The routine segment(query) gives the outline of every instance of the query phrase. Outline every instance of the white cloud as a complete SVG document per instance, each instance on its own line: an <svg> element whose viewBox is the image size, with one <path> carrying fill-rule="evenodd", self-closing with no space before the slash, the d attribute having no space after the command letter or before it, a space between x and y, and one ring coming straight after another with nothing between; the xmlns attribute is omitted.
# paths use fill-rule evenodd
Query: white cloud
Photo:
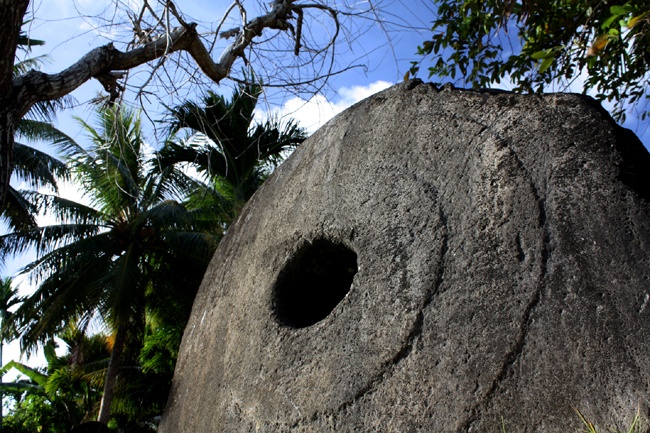
<svg viewBox="0 0 650 433"><path fill-rule="evenodd" d="M392 83L385 81L377 81L366 86L343 87L338 90L338 98L332 101L328 101L323 95L315 95L311 99L307 100L297 97L290 99L281 107L274 107L266 111L258 111L256 114L256 120L260 121L270 116L275 116L280 118L289 117L294 119L311 134L334 116L357 102L391 86Z"/></svg>

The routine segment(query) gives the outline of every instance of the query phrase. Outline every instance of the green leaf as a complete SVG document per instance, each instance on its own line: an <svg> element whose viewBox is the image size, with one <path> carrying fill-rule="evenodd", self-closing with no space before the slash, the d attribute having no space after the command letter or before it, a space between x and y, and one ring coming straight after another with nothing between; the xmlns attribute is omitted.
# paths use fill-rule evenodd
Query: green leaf
<svg viewBox="0 0 650 433"><path fill-rule="evenodd" d="M539 72L542 73L544 73L552 64L554 60L554 58L553 57L549 57L544 59L539 68Z"/></svg>
<svg viewBox="0 0 650 433"><path fill-rule="evenodd" d="M552 58L554 57L554 53L552 49L546 49L539 51L535 52L530 56L534 59L538 60Z"/></svg>
<svg viewBox="0 0 650 433"><path fill-rule="evenodd" d="M43 346L43 351L48 364L50 364L55 361L57 357L55 349L55 345L53 341L49 341L46 345Z"/></svg>
<svg viewBox="0 0 650 433"><path fill-rule="evenodd" d="M606 29L610 27L614 21L618 19L619 15L612 15L601 25L601 29L605 30Z"/></svg>
<svg viewBox="0 0 650 433"><path fill-rule="evenodd" d="M46 375L28 366L18 362L12 360L8 363L2 368L3 371L7 371L12 368L14 368L27 377L38 384L38 385L42 386L46 383L47 379Z"/></svg>
<svg viewBox="0 0 650 433"><path fill-rule="evenodd" d="M434 44L434 42L432 41L425 41L423 44L422 48L421 46L421 52L425 54L430 54L432 51Z"/></svg>
<svg viewBox="0 0 650 433"><path fill-rule="evenodd" d="M16 392L29 391L27 390L43 391L43 387L31 383L25 382L4 382L0 384L0 389L5 391Z"/></svg>
<svg viewBox="0 0 650 433"><path fill-rule="evenodd" d="M617 5L613 6L610 7L610 13L617 16L624 15L633 11L633 7L629 4L631 3L625 3L627 4L621 6Z"/></svg>

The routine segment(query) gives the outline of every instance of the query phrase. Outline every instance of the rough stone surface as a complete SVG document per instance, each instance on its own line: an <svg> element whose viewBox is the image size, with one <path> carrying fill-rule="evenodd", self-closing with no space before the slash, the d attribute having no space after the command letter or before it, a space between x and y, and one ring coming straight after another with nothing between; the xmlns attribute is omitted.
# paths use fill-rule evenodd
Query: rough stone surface
<svg viewBox="0 0 650 433"><path fill-rule="evenodd" d="M284 163L249 203L220 246L206 276L185 334L162 432L500 432L502 419L508 432L576 432L580 427L573 405L603 430L628 426L638 409L646 423L650 401L650 228L648 176L650 157L635 135L617 126L595 101L579 95L555 94L545 96L458 90L414 82L398 85L359 103L325 125ZM327 291L329 285L345 284L345 271L352 275L352 287L331 312L319 312L321 320L309 325L284 315L283 309L301 309L302 294ZM339 279L327 280L328 266L345 268ZM356 252L356 264L338 259L342 250ZM281 288L288 281L304 286L302 291ZM311 268L313 278L290 275ZM317 269L321 252L325 271Z"/></svg>

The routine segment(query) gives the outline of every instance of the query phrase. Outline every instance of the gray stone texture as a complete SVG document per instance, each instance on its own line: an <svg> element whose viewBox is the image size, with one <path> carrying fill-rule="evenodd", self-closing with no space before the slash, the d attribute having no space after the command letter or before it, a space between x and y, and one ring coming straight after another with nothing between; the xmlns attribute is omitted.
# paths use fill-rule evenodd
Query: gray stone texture
<svg viewBox="0 0 650 433"><path fill-rule="evenodd" d="M458 90L414 81L396 86L363 101L337 116L306 141L275 173L249 203L220 246L207 273L184 336L169 403L161 428L162 433L262 432L501 432L502 420L508 432L570 432L582 428L573 406L603 429L627 427L638 410L646 423L650 401L650 280L649 155L634 134L617 126L602 108L590 98L572 94L519 95L503 92ZM356 252L358 269L349 292L325 319L301 328L287 326L278 315L276 281L297 253L325 239Z"/></svg>

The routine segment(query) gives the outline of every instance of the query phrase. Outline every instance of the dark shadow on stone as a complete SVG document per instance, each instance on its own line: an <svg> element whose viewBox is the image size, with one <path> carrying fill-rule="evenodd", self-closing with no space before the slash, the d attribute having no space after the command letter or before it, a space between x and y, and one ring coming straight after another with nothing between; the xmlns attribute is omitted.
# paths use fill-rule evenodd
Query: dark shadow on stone
<svg viewBox="0 0 650 433"><path fill-rule="evenodd" d="M617 126L616 131L617 136L616 145L622 159L619 165L619 179L631 188L641 197L648 202L650 202L650 155L636 135L628 129Z"/></svg>
<svg viewBox="0 0 650 433"><path fill-rule="evenodd" d="M358 269L356 253L345 245L324 239L317 239L298 250L280 273L273 289L273 306L276 319L283 325L296 328L302 328L310 326L322 320L328 316L349 291L354 277Z"/></svg>

